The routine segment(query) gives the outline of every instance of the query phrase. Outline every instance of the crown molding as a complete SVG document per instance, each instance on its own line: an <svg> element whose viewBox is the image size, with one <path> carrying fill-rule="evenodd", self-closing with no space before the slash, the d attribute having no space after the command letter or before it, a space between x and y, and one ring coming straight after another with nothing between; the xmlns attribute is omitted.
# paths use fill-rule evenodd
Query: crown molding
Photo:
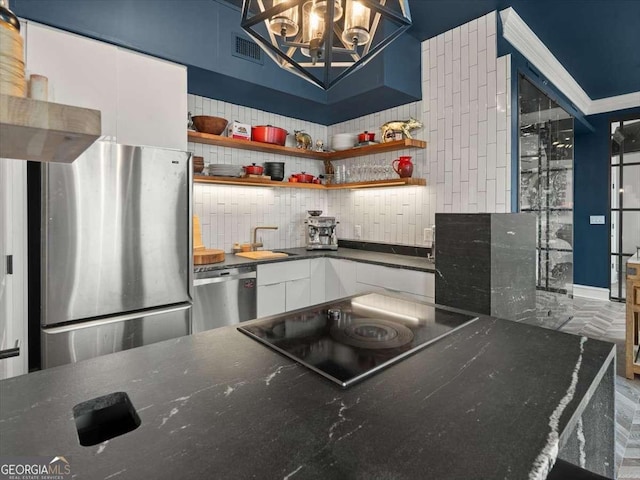
<svg viewBox="0 0 640 480"><path fill-rule="evenodd" d="M502 22L504 38L508 41L571 101L583 114L587 115L625 109L640 106L640 91L622 95L595 100L591 99L578 83L530 28L511 6L499 12Z"/></svg>
<svg viewBox="0 0 640 480"><path fill-rule="evenodd" d="M627 109L627 108L640 107L640 91L622 95L593 100L591 102L588 113L589 115Z"/></svg>

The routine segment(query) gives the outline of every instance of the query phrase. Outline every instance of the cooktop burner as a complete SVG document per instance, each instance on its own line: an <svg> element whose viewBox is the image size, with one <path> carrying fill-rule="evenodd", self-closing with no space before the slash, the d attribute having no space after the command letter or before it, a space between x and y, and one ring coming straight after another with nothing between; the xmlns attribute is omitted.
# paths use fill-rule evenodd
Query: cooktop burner
<svg viewBox="0 0 640 480"><path fill-rule="evenodd" d="M377 349L396 348L405 345L413 340L414 336L413 332L408 328L401 324L391 322L379 319L369 319L355 318L350 325L335 325L331 327L330 332L331 337L339 343L365 349Z"/></svg>
<svg viewBox="0 0 640 480"><path fill-rule="evenodd" d="M348 386L408 356L478 318L409 300L377 294L368 294L353 297L259 320L238 328L242 332L302 364L344 387Z"/></svg>

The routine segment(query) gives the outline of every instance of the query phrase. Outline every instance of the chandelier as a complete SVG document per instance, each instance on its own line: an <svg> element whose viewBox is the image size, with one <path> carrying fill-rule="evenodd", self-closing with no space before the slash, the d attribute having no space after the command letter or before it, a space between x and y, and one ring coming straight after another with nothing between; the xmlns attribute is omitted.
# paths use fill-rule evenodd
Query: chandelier
<svg viewBox="0 0 640 480"><path fill-rule="evenodd" d="M242 14L241 26L279 66L326 90L368 62L411 26L411 19L408 0L244 0Z"/></svg>

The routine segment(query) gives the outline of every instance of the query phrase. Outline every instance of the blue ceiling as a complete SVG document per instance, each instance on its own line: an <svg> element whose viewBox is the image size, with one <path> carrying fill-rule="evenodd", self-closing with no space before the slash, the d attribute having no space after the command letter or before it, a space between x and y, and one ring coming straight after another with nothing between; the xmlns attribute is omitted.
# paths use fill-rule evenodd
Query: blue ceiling
<svg viewBox="0 0 640 480"><path fill-rule="evenodd" d="M324 124L332 124L417 100L421 95L420 72L420 41L433 37L492 11L513 7L593 100L640 91L640 0L409 0L414 24L410 30L364 68L354 74L349 82L342 82L327 93L278 68L268 59L260 66L234 58L230 52L231 32L239 29L241 0L55 0L11 0L11 6L19 16L187 65L189 69L189 92Z"/></svg>
<svg viewBox="0 0 640 480"><path fill-rule="evenodd" d="M409 33L421 40L432 37L494 10L501 10L511 6L549 49L592 99L596 99L640 91L640 0L414 0L410 0L410 6L414 24Z"/></svg>
<svg viewBox="0 0 640 480"><path fill-rule="evenodd" d="M640 91L640 0L409 0L413 24L408 33L421 41L435 36L495 10L513 7L519 15L537 35L592 99L596 99ZM229 3L241 6L243 0L230 0Z"/></svg>

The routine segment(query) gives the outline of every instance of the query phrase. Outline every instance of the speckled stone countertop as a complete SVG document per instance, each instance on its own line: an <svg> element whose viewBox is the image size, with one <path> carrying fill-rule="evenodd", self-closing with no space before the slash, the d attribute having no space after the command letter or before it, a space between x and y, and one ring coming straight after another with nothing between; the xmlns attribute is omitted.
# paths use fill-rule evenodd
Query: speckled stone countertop
<svg viewBox="0 0 640 480"><path fill-rule="evenodd" d="M0 456L62 455L69 459L76 478L107 479L326 479L543 479L540 469L548 455L562 447L615 355L612 344L488 317L482 318L355 386L343 389L230 327L215 330L34 373L0 382ZM91 447L80 447L71 410L80 402L116 391L127 392L143 423L136 430Z"/></svg>
<svg viewBox="0 0 640 480"><path fill-rule="evenodd" d="M244 258L231 254L226 254L224 262L213 264L203 265L196 267L196 271L203 267L210 270L238 267L269 263L273 263L299 260L313 258L335 258L398 268L429 272L435 272L435 267L432 262L423 257L378 252L340 247L337 251L324 250L308 251L304 248L278 249L277 252L284 252L290 254L289 257L258 261Z"/></svg>

